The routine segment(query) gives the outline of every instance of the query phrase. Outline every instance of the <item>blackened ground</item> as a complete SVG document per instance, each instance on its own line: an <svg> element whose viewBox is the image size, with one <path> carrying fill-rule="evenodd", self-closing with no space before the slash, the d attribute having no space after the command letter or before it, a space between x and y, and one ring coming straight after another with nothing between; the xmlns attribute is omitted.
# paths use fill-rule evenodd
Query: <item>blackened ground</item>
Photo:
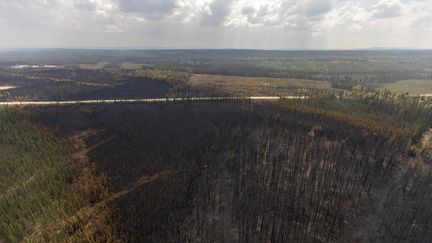
<svg viewBox="0 0 432 243"><path fill-rule="evenodd" d="M16 86L14 90L0 91L0 101L14 101L18 100L25 101L49 101L72 100L105 99L148 98L165 97L171 88L171 85L163 81L144 78L136 78L130 77L118 81L114 81L103 83L80 81L55 81L44 79L40 79L30 80L22 78L6 79L1 79L0 83Z"/></svg>
<svg viewBox="0 0 432 243"><path fill-rule="evenodd" d="M87 130L93 131L85 140L89 148L88 157L97 164L97 169L108 177L112 200L108 203L112 211L110 222L116 230L116 236L120 241L146 242L262 242L266 239L274 242L313 241L334 242L363 215L356 215L359 205L368 200L369 194L390 178L405 146L402 141L393 141L385 136L368 132L329 118L267 105L239 101L235 102L223 101L174 104L127 104L29 108L36 122L53 129L65 137ZM390 233L389 242L394 239Z"/></svg>

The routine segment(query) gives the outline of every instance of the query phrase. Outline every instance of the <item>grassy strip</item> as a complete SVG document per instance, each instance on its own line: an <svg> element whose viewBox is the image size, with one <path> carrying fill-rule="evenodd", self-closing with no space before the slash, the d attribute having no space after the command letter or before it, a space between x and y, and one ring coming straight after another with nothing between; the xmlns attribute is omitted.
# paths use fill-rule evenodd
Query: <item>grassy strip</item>
<svg viewBox="0 0 432 243"><path fill-rule="evenodd" d="M347 123L353 126L379 133L386 134L391 136L403 134L403 129L400 128L391 124L383 124L382 122L376 121L373 118L352 112L346 112L342 110L329 110L324 108L309 106L305 104L293 102L294 101L285 100L287 101L280 101L279 104L280 106L285 107L289 109L301 112L310 113L330 118Z"/></svg>
<svg viewBox="0 0 432 243"><path fill-rule="evenodd" d="M416 95L417 94L432 94L432 80L403 80L397 82L385 85L382 88L383 90L387 89L391 91L391 92L400 93L407 93Z"/></svg>
<svg viewBox="0 0 432 243"><path fill-rule="evenodd" d="M315 105L312 103L306 103L289 100L282 100L278 102L278 106L289 108L289 109L301 112L310 113L326 117L349 124L353 126L368 130L374 132L387 135L392 137L401 136L406 136L411 137L415 134L419 128L402 120L398 120L394 117L391 117L372 111L368 105L355 102L356 101L350 100L339 101L332 99L323 99L319 101L319 105Z"/></svg>
<svg viewBox="0 0 432 243"><path fill-rule="evenodd" d="M208 90L216 89L217 91L231 94L244 95L279 95L283 96L285 95L294 94L302 89L310 89L331 90L330 83L323 81L319 81L303 79L284 79L264 77L229 76L217 75L193 75L188 84L194 87L207 89Z"/></svg>

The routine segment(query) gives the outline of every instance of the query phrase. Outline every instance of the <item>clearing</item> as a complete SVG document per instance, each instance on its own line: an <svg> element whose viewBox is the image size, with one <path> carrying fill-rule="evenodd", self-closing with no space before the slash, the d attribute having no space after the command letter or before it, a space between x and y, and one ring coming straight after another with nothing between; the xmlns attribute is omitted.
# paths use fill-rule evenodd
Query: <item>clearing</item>
<svg viewBox="0 0 432 243"><path fill-rule="evenodd" d="M251 77L233 76L211 75L193 75L188 84L194 87L199 88L232 94L243 95L282 95L295 94L300 89L331 89L331 84L325 81L320 81L301 79L285 79L262 77Z"/></svg>
<svg viewBox="0 0 432 243"><path fill-rule="evenodd" d="M387 85L383 87L393 92L401 93L420 94L428 94L432 93L432 80L403 80L392 84Z"/></svg>

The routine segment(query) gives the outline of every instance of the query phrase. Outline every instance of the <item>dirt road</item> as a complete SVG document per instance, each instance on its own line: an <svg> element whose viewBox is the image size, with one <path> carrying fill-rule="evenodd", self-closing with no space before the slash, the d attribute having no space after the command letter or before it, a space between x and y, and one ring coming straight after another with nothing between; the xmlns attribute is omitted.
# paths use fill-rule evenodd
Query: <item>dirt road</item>
<svg viewBox="0 0 432 243"><path fill-rule="evenodd" d="M214 101L237 100L253 100L258 101L286 99L305 99L307 96L286 96L282 97L276 96L258 96L242 97L199 97L177 98L154 98L132 99L114 99L92 100L80 100L58 101L12 101L0 102L0 106L61 106L68 105L91 104L104 104L127 103L153 103L176 102L205 101Z"/></svg>

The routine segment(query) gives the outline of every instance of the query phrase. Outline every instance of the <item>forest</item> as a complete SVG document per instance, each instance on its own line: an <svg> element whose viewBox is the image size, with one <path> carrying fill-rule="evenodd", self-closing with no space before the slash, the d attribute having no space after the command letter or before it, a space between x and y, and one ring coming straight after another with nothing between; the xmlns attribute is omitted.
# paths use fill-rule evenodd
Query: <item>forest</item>
<svg viewBox="0 0 432 243"><path fill-rule="evenodd" d="M244 101L217 103L150 105L135 106L121 105L109 108L100 106L59 108L33 108L36 122L55 129L65 138L79 131L99 130L85 140L93 148L88 154L101 174L107 175L108 185L115 199L107 203L112 210L108 221L115 239L120 241L153 242L342 242L354 240L380 242L426 242L431 236L430 220L432 215L430 191L431 175L430 165L431 133L425 127L430 126L430 104L412 102L409 110L408 104L368 98L370 116L358 121L356 115L360 108L348 112L330 105L343 107L355 103L363 109L364 97L351 96L337 102L329 98L320 98L321 108L311 101L281 101L277 104L253 103ZM385 120L374 122L375 117L380 111L386 119L398 120L393 130L385 128ZM418 116L419 124L409 123L414 114ZM336 113L319 113L330 109Z"/></svg>
<svg viewBox="0 0 432 243"><path fill-rule="evenodd" d="M223 50L36 50L28 52L19 51L4 52L0 58L0 94L0 101L61 101L67 100L223 96L244 97L236 100L180 100L176 102L93 104L0 107L0 242L369 242L430 242L432 234L432 100L426 93L394 92L385 87L398 81L421 80L422 84L431 78L432 53L427 51L289 51ZM277 96L275 100L251 100L252 95ZM15 65L42 65L19 69ZM293 95L296 99L288 99L285 94Z"/></svg>
<svg viewBox="0 0 432 243"><path fill-rule="evenodd" d="M94 219L79 216L79 210L100 200L108 195L105 176L96 174L94 165L80 156L72 143L57 137L49 130L39 127L32 123L28 112L5 108L0 108L0 161L1 165L0 172L0 242L41 242L102 241L110 239L108 235L100 237L93 233L98 228L107 227L101 224L95 226Z"/></svg>
<svg viewBox="0 0 432 243"><path fill-rule="evenodd" d="M427 50L384 50L310 51L304 50L292 51L250 50L84 50L66 50L58 49L46 50L42 49L31 51L11 51L4 53L0 57L0 67L5 67L22 64L48 64L71 68L75 68L83 64L106 63L102 65L109 69L133 65L137 67L165 69L189 73L200 74L286 78L322 80L329 81L336 88L349 90L358 83L366 83L378 86L402 80L415 79L432 79L432 52Z"/></svg>

